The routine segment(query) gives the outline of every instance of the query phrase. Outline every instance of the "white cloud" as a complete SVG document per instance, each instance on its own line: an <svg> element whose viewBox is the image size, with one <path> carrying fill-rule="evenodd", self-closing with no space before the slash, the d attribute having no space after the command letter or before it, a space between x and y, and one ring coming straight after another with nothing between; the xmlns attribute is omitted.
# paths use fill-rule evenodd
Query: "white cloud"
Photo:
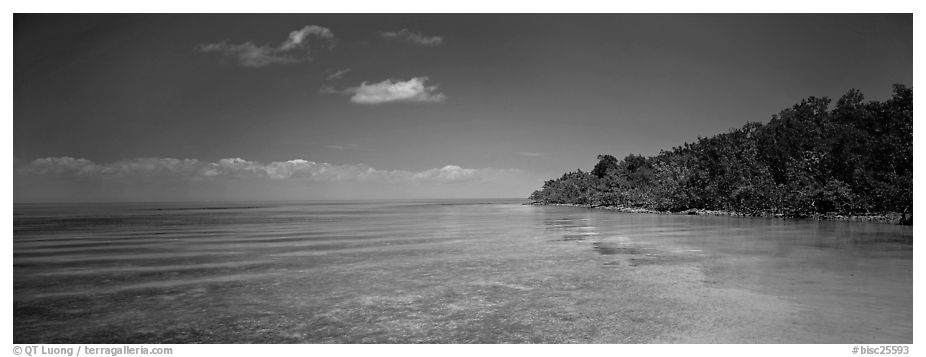
<svg viewBox="0 0 926 357"><path fill-rule="evenodd" d="M418 45L429 46L437 46L443 44L443 37L439 36L425 36L420 33L415 33L405 29L397 31L381 32L380 37L385 39L402 41Z"/></svg>
<svg viewBox="0 0 926 357"><path fill-rule="evenodd" d="M364 81L360 86L347 89L343 92L354 94L350 99L352 103L365 104L377 104L395 102L443 102L447 97L442 93L437 93L437 86L426 86L427 77L415 77L406 81L389 79L376 83L369 84Z"/></svg>
<svg viewBox="0 0 926 357"><path fill-rule="evenodd" d="M413 178L417 180L433 180L441 182L466 181L472 180L478 178L480 173L478 170L472 169L465 169L455 165L448 165L438 169L431 169L414 174Z"/></svg>
<svg viewBox="0 0 926 357"><path fill-rule="evenodd" d="M311 35L322 39L333 40L334 36L330 29L315 25L309 25L299 30L293 31L289 34L289 38L280 45L279 49L283 51L288 51L297 48L306 47L305 39Z"/></svg>
<svg viewBox="0 0 926 357"><path fill-rule="evenodd" d="M298 30L292 31L286 40L276 47L268 45L257 46L251 41L239 44L230 44L226 41L209 44L200 45L195 48L201 52L217 52L227 57L235 58L240 65L248 67L261 67L273 64L285 64L310 61L312 58L308 55L309 49L307 38L314 37L327 42L329 47L337 40L329 29L314 25L310 25Z"/></svg>
<svg viewBox="0 0 926 357"><path fill-rule="evenodd" d="M31 176L116 180L149 179L163 178L168 179L197 181L231 179L283 180L300 180L334 182L349 181L398 184L425 183L438 183L445 184L478 181L491 181L501 178L524 174L520 170L485 168L479 169L465 168L455 165L448 165L416 172L404 170L379 170L364 164L348 164L340 165L310 161L299 159L264 163L237 158L227 158L211 162L205 162L194 159L154 158L139 158L119 161L107 164L99 164L87 159L67 157L50 157L35 160L16 169L17 174Z"/></svg>

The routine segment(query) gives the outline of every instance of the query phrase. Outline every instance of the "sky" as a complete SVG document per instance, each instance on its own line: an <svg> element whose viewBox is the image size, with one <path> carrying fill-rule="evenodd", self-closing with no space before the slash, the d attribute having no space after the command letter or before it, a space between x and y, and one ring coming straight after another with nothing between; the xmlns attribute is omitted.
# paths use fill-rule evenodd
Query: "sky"
<svg viewBox="0 0 926 357"><path fill-rule="evenodd" d="M694 14L276 14L103 14L39 15L17 13L14 17L13 137L14 202L55 201L192 201L332 199L526 197L546 180L576 169L590 170L599 154L651 154L753 122L767 122L771 116L809 96L836 98L855 87L871 101L889 98L892 83L913 85L913 17L909 14Z"/></svg>

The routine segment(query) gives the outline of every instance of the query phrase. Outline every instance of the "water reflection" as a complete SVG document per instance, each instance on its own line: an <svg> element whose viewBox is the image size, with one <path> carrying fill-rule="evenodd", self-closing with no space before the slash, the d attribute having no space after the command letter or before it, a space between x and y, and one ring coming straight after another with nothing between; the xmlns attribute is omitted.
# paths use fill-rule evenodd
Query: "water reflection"
<svg viewBox="0 0 926 357"><path fill-rule="evenodd" d="M912 268L912 228L907 226L853 222L811 221L729 217L677 215L631 214L565 207L547 207L542 214L545 231L560 241L573 242L585 245L592 251L606 256L663 257L663 262L700 258L707 259L705 271L709 274L735 270L742 276L744 271L751 273L750 281L765 281L771 285L779 285L775 278L787 273L800 274L800 269L845 273L855 277L856 271L874 265L878 266L864 275L877 275L889 280L911 279L909 272ZM716 266L730 265L722 270Z"/></svg>

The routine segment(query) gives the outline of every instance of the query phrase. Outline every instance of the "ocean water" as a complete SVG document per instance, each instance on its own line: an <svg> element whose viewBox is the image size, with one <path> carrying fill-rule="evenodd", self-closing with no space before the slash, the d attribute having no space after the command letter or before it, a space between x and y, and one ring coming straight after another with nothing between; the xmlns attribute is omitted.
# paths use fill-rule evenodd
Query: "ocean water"
<svg viewBox="0 0 926 357"><path fill-rule="evenodd" d="M702 216L633 214L569 207L526 206L519 200L459 200L455 201L300 202L111 204L14 204L13 243L14 343L715 343L912 343L912 227L854 222L825 222Z"/></svg>

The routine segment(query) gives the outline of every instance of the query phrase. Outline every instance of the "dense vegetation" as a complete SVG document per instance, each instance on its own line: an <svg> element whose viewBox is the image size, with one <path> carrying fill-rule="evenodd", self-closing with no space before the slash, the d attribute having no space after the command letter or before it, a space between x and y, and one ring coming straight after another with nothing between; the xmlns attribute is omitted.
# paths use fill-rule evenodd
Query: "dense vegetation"
<svg viewBox="0 0 926 357"><path fill-rule="evenodd" d="M650 157L630 154L621 161L610 155L598 155L598 162L590 172L575 171L545 182L542 189L534 192L530 198L536 202L625 207L677 212L692 209L720 210L753 215L779 214L790 218L825 215L871 215L894 212L903 214L902 223L909 223L908 215L912 215L913 121L912 89L895 84L892 97L884 102L866 101L858 90L851 90L840 98L830 111L830 99L810 97L776 115L766 124L751 122L738 129L677 147Z"/></svg>

